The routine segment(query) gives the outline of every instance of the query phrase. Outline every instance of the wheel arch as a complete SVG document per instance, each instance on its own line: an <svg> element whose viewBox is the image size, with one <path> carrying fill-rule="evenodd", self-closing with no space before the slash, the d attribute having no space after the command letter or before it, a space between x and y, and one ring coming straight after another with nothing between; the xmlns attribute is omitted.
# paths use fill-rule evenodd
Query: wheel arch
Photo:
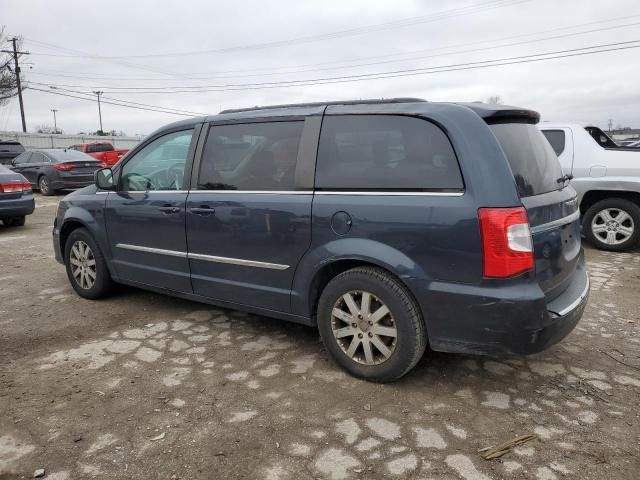
<svg viewBox="0 0 640 480"><path fill-rule="evenodd" d="M580 205L580 212L583 216L591 206L600 201L608 199L619 198L633 202L640 207L640 193L638 192L623 190L612 190L606 189L598 190L590 190L584 193Z"/></svg>
<svg viewBox="0 0 640 480"><path fill-rule="evenodd" d="M332 278L347 270L358 267L367 266L378 268L385 271L400 282L420 305L406 278L428 278L427 274L412 260L403 253L385 244L370 240L356 239L341 239L323 246L307 254L296 270L292 299L292 313L310 318L315 325L316 310L321 293ZM355 254L350 252L360 252Z"/></svg>

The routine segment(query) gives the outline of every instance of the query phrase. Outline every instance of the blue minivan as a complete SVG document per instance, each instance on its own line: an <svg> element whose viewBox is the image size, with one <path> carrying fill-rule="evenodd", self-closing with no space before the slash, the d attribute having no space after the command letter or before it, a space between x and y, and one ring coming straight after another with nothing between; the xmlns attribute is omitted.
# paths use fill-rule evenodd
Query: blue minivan
<svg viewBox="0 0 640 480"><path fill-rule="evenodd" d="M284 105L233 110L171 124L151 134L114 167L96 171L95 184L68 195L60 203L52 234L57 261L65 264L70 283L80 296L92 299L103 297L118 283L317 327L329 353L345 370L358 377L381 382L395 381L412 369L427 349L449 352L526 354L541 351L565 337L579 321L587 302L589 286L580 239L579 211L574 190L569 186L553 150L536 127L540 115L522 108L482 104L430 103L416 98Z"/></svg>

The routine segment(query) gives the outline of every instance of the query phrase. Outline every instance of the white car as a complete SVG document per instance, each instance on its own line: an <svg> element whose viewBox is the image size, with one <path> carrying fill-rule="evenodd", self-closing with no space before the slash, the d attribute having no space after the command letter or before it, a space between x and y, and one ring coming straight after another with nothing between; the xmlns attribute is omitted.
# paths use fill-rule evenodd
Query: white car
<svg viewBox="0 0 640 480"><path fill-rule="evenodd" d="M640 245L640 150L628 147L620 147L597 126L566 123L541 123L539 127L557 154L565 175L572 176L571 185L578 193L582 218L582 231L586 238L597 248L610 251L627 251Z"/></svg>

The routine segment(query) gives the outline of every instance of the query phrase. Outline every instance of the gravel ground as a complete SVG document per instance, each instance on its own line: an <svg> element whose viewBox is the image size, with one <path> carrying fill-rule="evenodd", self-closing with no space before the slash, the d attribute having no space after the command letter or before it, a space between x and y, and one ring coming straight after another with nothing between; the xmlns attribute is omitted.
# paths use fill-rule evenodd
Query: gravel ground
<svg viewBox="0 0 640 480"><path fill-rule="evenodd" d="M74 295L63 269L53 258L50 232L57 198L37 198L37 209L24 228L0 228L0 478L32 478L36 469L45 468L47 479L107 478L194 479L357 479L386 478L483 480L505 478L538 479L639 479L640 464L640 253L615 254L586 250L593 288L590 303L578 328L560 344L534 357L484 357L428 353L412 373L393 385L376 385L352 379L331 363L314 329L126 288L104 301L91 302ZM537 437L494 460L484 460L477 451L531 432Z"/></svg>

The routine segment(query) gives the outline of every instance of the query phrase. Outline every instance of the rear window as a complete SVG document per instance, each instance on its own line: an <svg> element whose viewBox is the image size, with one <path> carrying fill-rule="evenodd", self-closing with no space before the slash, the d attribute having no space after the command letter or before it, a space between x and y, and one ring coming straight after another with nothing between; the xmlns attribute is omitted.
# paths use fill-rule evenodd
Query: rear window
<svg viewBox="0 0 640 480"><path fill-rule="evenodd" d="M535 125L531 124L507 123L509 124L494 124L490 127L500 144L510 165L520 197L534 196L562 188L563 183L557 181L563 176L560 164L552 147Z"/></svg>
<svg viewBox="0 0 640 480"><path fill-rule="evenodd" d="M113 151L114 149L113 145L104 143L100 144L94 144L88 145L87 149L87 153L95 153L100 152Z"/></svg>
<svg viewBox="0 0 640 480"><path fill-rule="evenodd" d="M557 156L560 156L564 152L565 146L565 132L562 130L543 130L542 132L543 134L549 142Z"/></svg>
<svg viewBox="0 0 640 480"><path fill-rule="evenodd" d="M385 115L346 115L325 117L322 124L316 171L316 188L329 190L459 190L464 187L456 156L448 138L440 128L425 120L413 117Z"/></svg>
<svg viewBox="0 0 640 480"><path fill-rule="evenodd" d="M21 153L25 151L25 149L20 143L16 142L0 142L0 152Z"/></svg>

